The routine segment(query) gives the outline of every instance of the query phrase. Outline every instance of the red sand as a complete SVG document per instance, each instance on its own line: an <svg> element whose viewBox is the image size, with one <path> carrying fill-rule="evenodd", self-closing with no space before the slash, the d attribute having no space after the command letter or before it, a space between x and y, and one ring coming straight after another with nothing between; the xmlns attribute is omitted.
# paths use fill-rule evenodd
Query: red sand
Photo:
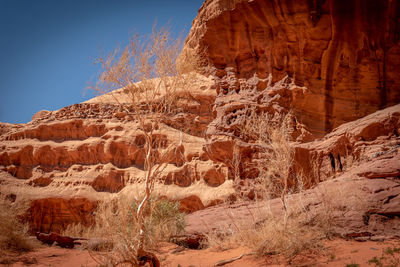
<svg viewBox="0 0 400 267"><path fill-rule="evenodd" d="M359 266L374 266L374 264L369 265L367 261L375 257L381 257L383 249L395 244L399 247L400 243L395 241L375 242L369 241L363 242L339 240L326 241L325 249L314 253L304 253L296 257L291 263L279 256L270 256L259 258L252 256L245 256L241 259L223 266L286 266L290 265L295 266L345 266L348 264L359 264ZM98 265L89 255L87 251L76 249L64 249L56 247L41 247L35 251L17 256L9 254L3 255L0 259L3 263L6 256L10 260L15 261L10 266L58 266L62 267L79 266L85 266L89 267ZM236 257L242 254L251 251L247 248L239 248L220 251L213 249L196 250L184 249L174 244L163 243L158 253L162 266L180 266L184 267L193 266L199 266L203 267L212 266L219 261ZM400 256L398 253L395 258L400 262ZM0 264L2 266L7 266L4 264Z"/></svg>

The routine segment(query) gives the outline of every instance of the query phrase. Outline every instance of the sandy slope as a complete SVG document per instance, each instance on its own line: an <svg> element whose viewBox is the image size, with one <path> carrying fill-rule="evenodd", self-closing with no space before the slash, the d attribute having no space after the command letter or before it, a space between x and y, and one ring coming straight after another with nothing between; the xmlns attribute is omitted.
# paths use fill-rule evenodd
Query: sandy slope
<svg viewBox="0 0 400 267"><path fill-rule="evenodd" d="M383 250L393 245L400 246L399 241L371 242L373 241L362 242L339 240L326 241L320 251L304 253L294 258L290 263L278 256L273 256L257 257L250 255L223 266L234 266L238 267L247 266L343 266L356 263L360 266L374 266L374 264L369 265L368 261L375 257L380 258ZM32 252L20 255L2 255L0 266L6 266L5 261L8 258L12 266L57 266L61 267L80 266L85 266L90 267L99 265L89 255L87 251L78 249L64 249L56 247L45 247L43 246ZM158 251L159 258L162 266L174 267L179 266L186 267L190 266L203 267L214 266L218 261L234 258L242 254L250 251L248 248L242 247L220 251L213 249L195 250L183 249L174 244L164 243ZM400 254L396 254L395 260L400 261Z"/></svg>

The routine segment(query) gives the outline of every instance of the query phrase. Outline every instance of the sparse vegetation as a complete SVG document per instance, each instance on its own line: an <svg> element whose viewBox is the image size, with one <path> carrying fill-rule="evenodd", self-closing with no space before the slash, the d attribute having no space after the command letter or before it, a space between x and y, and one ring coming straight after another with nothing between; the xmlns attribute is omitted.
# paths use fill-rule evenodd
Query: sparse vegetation
<svg viewBox="0 0 400 267"><path fill-rule="evenodd" d="M293 257L302 251L319 247L319 240L324 236L320 228L313 220L314 218L297 203L296 205L289 201L291 194L303 191L303 184L308 181L300 168L296 168L294 161L294 147L291 142L291 138L293 130L293 117L292 112L282 116L276 113L274 117L266 113L258 113L253 111L244 128L244 133L254 140L259 147L259 155L256 161L259 172L259 179L264 182L265 186L266 199L280 198L284 212L282 216L272 214L256 231L257 235L251 247L255 247L258 255L269 254L282 254L289 258Z"/></svg>
<svg viewBox="0 0 400 267"><path fill-rule="evenodd" d="M400 266L400 243L398 243L398 246L394 245L386 248L382 250L382 253L380 257L374 257L368 261L368 264L380 267L395 267Z"/></svg>
<svg viewBox="0 0 400 267"><path fill-rule="evenodd" d="M255 160L259 175L258 179L264 184L264 198L271 200L275 198L280 198L284 213L272 214L262 223L251 228L239 227L226 234L212 234L209 241L221 247L228 247L234 244L243 244L254 249L257 255L281 254L290 259L305 250L320 248L319 241L325 236L319 225L314 221L315 217L308 212L304 212L303 207L289 200L292 194L303 191L304 175L294 168L294 148L290 141L292 130L292 117L291 113L281 117L263 113L258 113L253 109L241 130L241 137L254 143L258 148L259 152Z"/></svg>
<svg viewBox="0 0 400 267"><path fill-rule="evenodd" d="M225 249L234 247L238 245L244 245L253 249L254 253L259 256L280 254L285 256L289 260L305 250L316 250L321 248L320 240L324 237L317 225L309 225L302 215L296 215L290 217L285 224L282 217L272 217L267 219L260 225L245 229L245 228L232 231L234 233L224 234L211 234L211 238L209 238L210 245Z"/></svg>
<svg viewBox="0 0 400 267"><path fill-rule="evenodd" d="M280 198L287 215L288 213L288 204L286 200L289 195L303 190L303 184L308 183L307 178L299 167L294 165L294 147L291 141L293 130L293 114L290 112L284 115L276 113L274 115L254 109L250 109L248 116L241 128L240 138L248 141L254 144L257 148L258 152L253 161L258 172L258 178L264 185L264 199Z"/></svg>
<svg viewBox="0 0 400 267"><path fill-rule="evenodd" d="M11 202L0 200L0 250L10 250L18 252L24 252L32 250L34 248L34 244L29 238L29 232L28 225L22 223L19 217L24 210L19 203L9 203Z"/></svg>
<svg viewBox="0 0 400 267"><path fill-rule="evenodd" d="M319 204L314 209L310 209L305 213L317 224L318 224L321 230L328 239L334 236L334 227L344 227L340 224L341 219L348 215L350 213L359 211L364 209L366 204L368 203L368 200L362 197L362 189L358 188L349 188L344 183L335 187L331 187L324 185L319 185L314 191L314 201Z"/></svg>
<svg viewBox="0 0 400 267"><path fill-rule="evenodd" d="M158 30L154 27L151 36L143 36L133 35L126 47L121 50L117 49L110 54L98 59L102 69L97 82L91 88L101 94L107 93L120 105L121 109L134 118L143 135L144 163L144 185L142 198L137 205L129 209L129 214L135 219L135 226L129 225L127 221L121 221L125 227L134 227L125 231L137 232L137 226L139 235L133 239L131 235L129 240L125 236L121 236L120 243L125 248L120 250L125 252L119 254L119 260L113 256L113 264L120 262L128 262L134 265L138 265L138 259L147 254L144 250L150 239L150 231L145 215L149 208L150 198L155 184L162 172L171 161L178 158L182 159L182 134L179 144L170 144L165 140L160 140L162 128L161 124L166 117L176 112L179 91L186 90L195 77L195 72L202 63L195 50L181 55L179 67L176 63L183 45L183 38L173 39L167 27L163 27Z"/></svg>
<svg viewBox="0 0 400 267"><path fill-rule="evenodd" d="M83 236L87 238L94 238L92 243L87 245L92 257L100 264L111 266L117 265L122 262L138 265L137 252L137 245L140 238L140 225L134 213L139 203L134 200L126 198L120 198L112 201L100 204L95 214L96 223L92 228L87 228L81 225L72 225L63 232L64 235L73 236ZM154 250L160 241L168 241L171 236L178 235L184 228L184 214L179 211L179 203L161 200L150 199L143 214L143 218L146 234L143 243L143 249L147 251Z"/></svg>
<svg viewBox="0 0 400 267"><path fill-rule="evenodd" d="M233 227L223 232L219 232L211 233L208 241L210 246L220 249L226 249L244 245L253 249L254 253L259 256L272 255L282 255L290 262L296 258L296 256L306 251L316 252L324 248L322 240L333 237L335 227L341 227L335 224L338 218L358 209L362 209L365 202L361 199L357 189L351 188L327 188L319 185L318 189L314 189L312 197L306 201L302 199L300 194L292 194L286 197L287 210L285 211L281 202L281 210L277 209L278 199L268 201L275 209L269 209L269 216L262 222L253 221L253 226L243 226L234 221L232 223ZM335 255L331 255L329 260L334 260Z"/></svg>
<svg viewBox="0 0 400 267"><path fill-rule="evenodd" d="M226 232L210 234L209 243L220 248L228 248L240 244L253 249L256 255L273 255L277 254L285 256L289 262L299 254L305 251L321 250L322 246L321 240L332 236L335 225L335 216L345 216L348 212L363 208L364 202L357 190L343 187L328 188L321 186L314 190L314 195L304 203L299 193L304 191L304 185L310 186L312 179L306 176L299 166L295 166L294 157L294 147L291 138L293 123L292 114L290 113L282 117L278 115L274 116L264 113L257 113L254 109L242 128L241 137L258 146L259 152L254 161L259 171L258 179L264 183L264 191L270 216L262 222L253 222L255 227L235 227ZM278 198L281 203L282 211L273 213L271 209L272 201L276 207ZM317 170L312 170L310 175L316 175Z"/></svg>
<svg viewBox="0 0 400 267"><path fill-rule="evenodd" d="M332 261L336 258L336 255L334 254L330 254L329 256L329 260Z"/></svg>
<svg viewBox="0 0 400 267"><path fill-rule="evenodd" d="M260 228L260 236L264 240L259 240L255 245L256 250L258 255L281 254L290 259L291 259L300 253L306 250L315 250L321 248L320 240L324 237L322 233L317 225L312 225L300 215L294 215L287 220L285 224L282 218L268 219Z"/></svg>

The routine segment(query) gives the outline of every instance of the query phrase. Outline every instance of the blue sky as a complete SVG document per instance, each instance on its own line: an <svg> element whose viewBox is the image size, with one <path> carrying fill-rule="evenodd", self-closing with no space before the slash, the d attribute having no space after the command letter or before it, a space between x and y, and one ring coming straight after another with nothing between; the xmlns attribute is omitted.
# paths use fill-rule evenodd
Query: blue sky
<svg viewBox="0 0 400 267"><path fill-rule="evenodd" d="M38 110L56 110L66 106L84 101L92 96L84 90L89 81L97 74L98 67L92 63L100 54L99 47L107 52L128 40L130 33L135 32L142 34L150 33L155 20L158 25L163 25L169 21L174 33L190 30L192 20L195 18L203 0L45 0L0 0L0 122L19 123L27 123Z"/></svg>

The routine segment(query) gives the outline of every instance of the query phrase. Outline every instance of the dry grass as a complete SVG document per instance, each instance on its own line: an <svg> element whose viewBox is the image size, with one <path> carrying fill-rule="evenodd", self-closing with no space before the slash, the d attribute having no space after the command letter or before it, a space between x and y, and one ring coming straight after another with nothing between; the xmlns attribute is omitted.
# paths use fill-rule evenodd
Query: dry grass
<svg viewBox="0 0 400 267"><path fill-rule="evenodd" d="M204 68L205 69L209 68L209 62L207 62L206 50L201 51L195 50L197 49L187 48L187 46L185 50L184 48L179 55L176 61L176 67L179 74L197 73L201 73L205 72Z"/></svg>
<svg viewBox="0 0 400 267"><path fill-rule="evenodd" d="M69 236L81 236L93 239L88 248L92 256L98 263L113 266L121 262L129 262L137 265L137 260L136 256L139 250L140 228L138 220L134 213L139 203L136 199L121 198L100 204L95 214L96 224L92 228L87 228L81 225L71 225L61 234ZM157 249L157 245L161 241L168 241L170 237L178 235L184 228L184 214L179 211L179 203L162 200L157 200L151 199L148 206L144 211L144 222L146 233L143 245L143 249L150 251Z"/></svg>
<svg viewBox="0 0 400 267"><path fill-rule="evenodd" d="M294 147L291 141L293 119L291 113L281 116L277 114L258 113L253 109L243 127L241 133L241 138L258 146L258 154L254 161L259 171L259 179L264 185L264 199L268 200L265 208L269 211L269 216L262 222L253 221L253 227L239 225L232 216L233 228L225 229L209 234L208 239L208 245L220 249L225 249L245 245L250 248L259 256L264 255L278 254L284 256L289 262L295 257L305 251L322 249L322 240L334 236L335 227L339 227L340 219L347 215L362 209L366 202L362 197L362 193L353 188L349 188L344 184L335 183L332 187L320 185L315 188L306 195L304 193L304 183L308 188L314 179L305 176L300 167L295 165L294 158ZM310 175L318 175L318 170L314 169ZM276 212L278 205L280 212Z"/></svg>
<svg viewBox="0 0 400 267"><path fill-rule="evenodd" d="M134 226L128 225L129 221L122 219L115 225L115 229L128 228L128 234L121 230L120 243L125 248L118 249L124 253L119 253L120 261L127 262L126 257L130 257L130 263L137 264L138 253L144 251L146 246L151 242L147 239L154 234L149 232L155 230L148 227L145 214L151 207L150 198L156 181L167 166L182 150L182 134L179 144L170 144L173 150L171 155L171 149L162 150L163 144L156 143L156 137L161 134L159 125L168 117L179 112L178 104L182 91L186 90L197 76L195 72L201 63L198 52L192 51L181 55L181 64L177 64L177 59L181 52L183 44L183 38L172 38L168 27L162 27L158 30L155 26L152 33L146 36L133 35L124 49L116 49L111 53L97 59L102 69L97 81L90 88L101 94L109 93L125 112L137 122L142 132L144 140L143 145L145 157L144 164L144 185L142 197L135 207L130 207L126 212L136 220ZM128 218L126 214L121 214L122 218ZM121 91L123 95L123 102L120 97ZM138 237L132 233L139 233Z"/></svg>
<svg viewBox="0 0 400 267"><path fill-rule="evenodd" d="M267 113L259 113L253 110L242 129L242 136L254 142L258 147L258 154L255 162L259 171L259 178L263 180L265 184L267 197L272 198L284 196L291 193L301 191L303 188L304 179L306 179L298 169L295 169L294 162L294 147L291 141L291 137L293 132L293 114L289 112L288 114L282 115L277 113L273 116Z"/></svg>
<svg viewBox="0 0 400 267"><path fill-rule="evenodd" d="M11 203L7 201L2 200L0 203L0 250L9 250L19 252L24 252L32 250L35 246L33 242L29 238L29 230L28 225L22 223L19 217L25 210L22 204L18 203Z"/></svg>
<svg viewBox="0 0 400 267"><path fill-rule="evenodd" d="M387 266L394 267L400 266L400 242L399 241L398 243L383 249L380 257L374 257L369 260L368 263L370 265L374 264L374 266L381 267Z"/></svg>
<svg viewBox="0 0 400 267"><path fill-rule="evenodd" d="M345 216L353 216L352 213L357 212L364 209L367 202L362 196L361 190L356 188L348 188L345 183L336 186L328 185L320 185L310 191L305 199L303 192L286 196L286 210L283 206L282 202L274 200L267 201L267 204L265 208L269 210L268 214L263 222L258 222L253 219L252 227L247 224L242 226L232 215L231 219L230 228L222 227L217 231L208 234L206 245L214 248L218 250L223 250L233 248L244 245L252 249L254 253L259 256L272 255L279 255L284 256L289 263L298 255L304 252L313 252L324 249L322 240L334 237L337 229L343 227L341 223L347 220L341 221ZM257 216L249 216L254 218Z"/></svg>
<svg viewBox="0 0 400 267"><path fill-rule="evenodd" d="M241 130L241 138L256 145L259 152L254 161L259 172L259 179L264 186L264 199L270 200L276 198L280 199L284 211L281 215L272 214L263 222L251 228L238 227L232 234L224 235L215 235L210 241L220 245L229 246L236 244L243 244L254 249L256 255L275 254L281 254L290 258L305 250L319 248L319 240L325 235L318 225L312 224L312 220L308 213L302 213L302 207L291 205L289 200L292 194L303 191L303 183L307 179L299 169L295 170L294 161L294 149L291 139L293 128L293 117L292 113L281 115L277 113L273 115L252 109Z"/></svg>
<svg viewBox="0 0 400 267"><path fill-rule="evenodd" d="M329 238L335 235L336 230L334 229L345 227L342 224L347 216L353 216L354 213L365 210L368 203L368 199L365 199L361 189L357 187L350 187L343 182L335 186L330 186L326 184L321 184L313 190L314 197L313 195L315 205L311 208L307 208L307 213L313 223L318 225L324 233L325 236Z"/></svg>
<svg viewBox="0 0 400 267"><path fill-rule="evenodd" d="M249 117L246 121L241 130L241 138L253 143L257 146L258 153L253 161L259 173L258 179L264 186L264 199L280 198L285 210L284 222L286 221L288 213L287 198L290 194L299 192L303 190L303 185L308 182L301 169L300 166L295 166L294 157L295 150L291 140L294 125L293 124L294 121L292 112L283 115L276 113L273 115L267 113L259 112L254 109L250 111Z"/></svg>
<svg viewBox="0 0 400 267"><path fill-rule="evenodd" d="M287 215L282 214L278 215L272 215L267 218L261 223L255 224L251 227L247 226L245 227L238 225L232 229L223 229L223 232L214 232L207 235L207 245L216 249L221 250L229 249L244 245L252 249L257 256L272 255L282 255L290 260L302 252L312 250L317 250L321 248L321 240L326 237L325 232L321 225L314 223L314 218L302 213L291 212L289 216L285 219L283 218Z"/></svg>
<svg viewBox="0 0 400 267"><path fill-rule="evenodd" d="M323 233L319 227L308 223L300 214L288 219L286 225L281 218L272 218L263 223L258 229L254 229L255 232L252 238L248 238L246 241L246 245L250 247L254 246L257 255L280 254L290 259L304 251L309 250L321 249L321 239L324 238Z"/></svg>

